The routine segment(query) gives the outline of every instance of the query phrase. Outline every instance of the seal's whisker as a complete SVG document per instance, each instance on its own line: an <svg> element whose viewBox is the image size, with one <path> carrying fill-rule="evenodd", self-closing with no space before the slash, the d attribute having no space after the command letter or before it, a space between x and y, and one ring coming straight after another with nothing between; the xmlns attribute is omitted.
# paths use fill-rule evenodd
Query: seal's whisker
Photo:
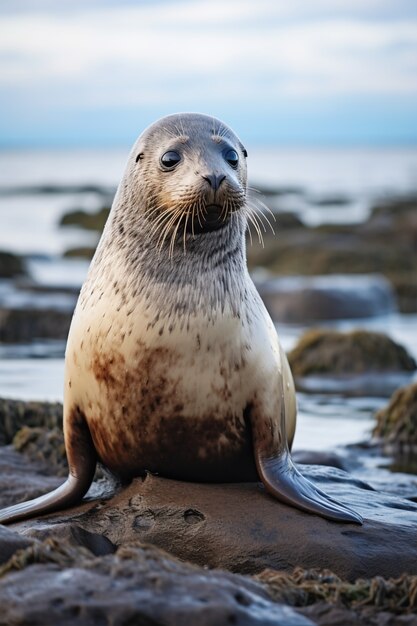
<svg viewBox="0 0 417 626"><path fill-rule="evenodd" d="M250 221L253 225L257 233L260 245L261 244L263 248L264 247L264 243L262 233L257 222L255 218L255 215L249 211L247 214L247 216Z"/></svg>
<svg viewBox="0 0 417 626"><path fill-rule="evenodd" d="M181 219L183 214L182 210L178 216L178 220L176 225L174 229L173 230L171 237L169 251L169 257L172 261L172 259L174 255L174 247L177 234L181 223Z"/></svg>
<svg viewBox="0 0 417 626"><path fill-rule="evenodd" d="M172 210L168 210L158 217L158 219L154 222L150 231L150 235L154 235L159 228L164 226L164 225L167 221L171 219L173 213Z"/></svg>
<svg viewBox="0 0 417 626"><path fill-rule="evenodd" d="M252 202L259 208L259 210L263 209L269 213L270 214L274 221L276 221L276 217L273 211L262 201L258 198L253 198Z"/></svg>
<svg viewBox="0 0 417 626"><path fill-rule="evenodd" d="M162 249L165 242L167 236L171 228L175 222L178 216L181 212L181 210L179 207L174 213L168 221L164 226L163 230L157 242L157 247L159 251L159 253ZM159 245L160 240L161 244Z"/></svg>
<svg viewBox="0 0 417 626"><path fill-rule="evenodd" d="M207 210L206 212L205 204L202 199L200 199L197 206L197 217L200 227L203 228L203 225L201 221L201 214L204 219L204 214L206 214ZM201 212L200 210L201 208Z"/></svg>
<svg viewBox="0 0 417 626"><path fill-rule="evenodd" d="M192 215L192 211L193 209L190 210L187 210L184 224L183 241L183 247L184 255L186 252L186 242L187 226L188 220L191 212Z"/></svg>
<svg viewBox="0 0 417 626"><path fill-rule="evenodd" d="M263 212L259 207L255 205L251 205L249 201L248 205L252 211L252 214L257 216L257 218L259 222L262 226L264 230L264 232L267 232L267 228L265 226L263 222L264 219L266 223L267 223L271 230L274 235L275 235L275 231L273 226L269 220L267 216L265 216Z"/></svg>

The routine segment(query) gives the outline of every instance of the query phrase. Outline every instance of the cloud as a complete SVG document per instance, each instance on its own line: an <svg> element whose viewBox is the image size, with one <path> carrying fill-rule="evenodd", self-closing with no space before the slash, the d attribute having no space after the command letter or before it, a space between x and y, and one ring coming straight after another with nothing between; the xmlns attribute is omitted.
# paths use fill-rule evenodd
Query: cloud
<svg viewBox="0 0 417 626"><path fill-rule="evenodd" d="M35 97L49 94L50 102L61 103L64 98L80 106L106 106L117 103L156 102L177 90L177 100L198 90L208 97L253 97L261 89L264 97L313 96L346 93L354 94L417 93L417 20L399 19L392 21L363 19L361 15L363 4L376 6L376 2L332 2L315 0L315 14L300 10L305 4L298 1L287 3L264 0L223 2L202 0L197 2L186 2L104 6L97 8L87 7L59 13L25 12L3 15L1 20L0 57L0 88L14 90L15 95L34 92ZM317 14L330 9L330 5L337 16L317 18ZM357 17L345 17L347 8Z"/></svg>

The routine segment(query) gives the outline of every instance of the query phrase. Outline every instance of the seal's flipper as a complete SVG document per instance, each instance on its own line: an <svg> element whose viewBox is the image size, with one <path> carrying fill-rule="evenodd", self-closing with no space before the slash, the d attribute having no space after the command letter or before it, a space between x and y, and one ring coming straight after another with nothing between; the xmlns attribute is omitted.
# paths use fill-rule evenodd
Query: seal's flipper
<svg viewBox="0 0 417 626"><path fill-rule="evenodd" d="M309 481L298 471L293 462L289 450L287 437L283 375L278 375L278 419L267 418L268 411L264 409L253 406L250 412L250 420L253 438L255 460L259 476L268 492L279 500L302 510L320 515L325 518L335 521L363 524L363 520L361 516L349 508L331 498ZM285 356L281 353L281 363L284 363Z"/></svg>
<svg viewBox="0 0 417 626"><path fill-rule="evenodd" d="M363 520L361 516L352 510L328 496L311 482L302 476L295 466L288 451L283 452L272 458L263 457L261 450L255 446L255 459L260 477L267 491L279 500L302 510L320 515L325 518L335 521L350 522L362 524Z"/></svg>
<svg viewBox="0 0 417 626"><path fill-rule="evenodd" d="M29 501L10 506L0 511L0 523L7 524L30 517L55 511L78 503L89 489L94 475L97 457L89 429L81 412L77 409L70 418L71 426L66 431L70 433L66 441L66 449L69 467L69 475L65 483L53 491L44 495Z"/></svg>

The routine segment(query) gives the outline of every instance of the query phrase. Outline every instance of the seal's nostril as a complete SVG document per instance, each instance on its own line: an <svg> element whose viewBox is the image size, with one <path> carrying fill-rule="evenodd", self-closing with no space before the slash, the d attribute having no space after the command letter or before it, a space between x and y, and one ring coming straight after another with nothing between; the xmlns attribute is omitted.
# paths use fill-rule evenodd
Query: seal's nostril
<svg viewBox="0 0 417 626"><path fill-rule="evenodd" d="M210 185L215 191L220 187L221 183L225 180L226 176L223 174L211 174L207 175L202 176Z"/></svg>

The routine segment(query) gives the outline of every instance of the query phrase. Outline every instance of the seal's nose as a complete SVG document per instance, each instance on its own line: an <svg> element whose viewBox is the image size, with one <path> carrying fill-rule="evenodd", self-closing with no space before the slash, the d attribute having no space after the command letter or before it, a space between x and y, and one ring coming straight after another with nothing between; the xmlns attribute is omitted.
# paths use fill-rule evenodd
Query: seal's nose
<svg viewBox="0 0 417 626"><path fill-rule="evenodd" d="M209 184L214 191L218 190L221 184L226 177L224 174L216 174L212 174L204 175L203 177Z"/></svg>

